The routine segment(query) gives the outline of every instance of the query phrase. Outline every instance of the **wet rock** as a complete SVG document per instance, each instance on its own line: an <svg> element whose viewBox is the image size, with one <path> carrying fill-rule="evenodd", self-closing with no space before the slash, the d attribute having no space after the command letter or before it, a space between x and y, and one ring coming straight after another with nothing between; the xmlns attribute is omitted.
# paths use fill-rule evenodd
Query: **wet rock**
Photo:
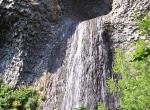
<svg viewBox="0 0 150 110"><path fill-rule="evenodd" d="M106 77L113 77L112 68L112 59L113 55L112 53L113 47L127 48L128 44L130 44L131 40L140 37L136 28L134 19L131 17L136 10L140 10L141 13L150 8L150 0L86 0L36 0L1 0L0 3L0 74L4 79L4 81L13 87L20 85L33 85L36 83L38 86L43 88L43 93L46 97L46 101L42 103L43 109L46 110L70 110L69 107L79 107L81 104L89 107L94 110L98 101L102 102L106 106L108 110L114 110L118 109L119 105L116 93L110 94L106 85ZM73 78L69 83L71 73ZM71 101L69 101L69 97L73 97ZM68 86L71 81L72 85ZM81 94L74 94L79 92ZM68 104L68 108L66 108Z"/></svg>

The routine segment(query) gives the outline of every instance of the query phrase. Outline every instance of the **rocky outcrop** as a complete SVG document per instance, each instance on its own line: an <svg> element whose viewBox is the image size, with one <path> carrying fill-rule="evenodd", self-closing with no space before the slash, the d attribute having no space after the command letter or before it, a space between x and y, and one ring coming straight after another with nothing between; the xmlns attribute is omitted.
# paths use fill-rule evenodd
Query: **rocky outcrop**
<svg viewBox="0 0 150 110"><path fill-rule="evenodd" d="M1 62L0 70L3 75L6 82L13 86L22 82L32 83L35 76L39 76L42 71L46 70L46 62L44 62L43 67L37 67L43 62L39 59L45 58L42 56L45 55L43 50L45 50L45 48L48 48L46 44L51 41L55 42L58 39L55 36L57 24L56 25L57 20L61 14L61 10L56 1L46 1L46 0L42 2L34 1L26 1L16 0L14 1L2 1L1 6L1 22L0 20L1 28L1 51ZM51 45L55 45L52 42ZM48 3L46 2L50 2L50 4ZM38 73L36 72L39 71Z"/></svg>
<svg viewBox="0 0 150 110"><path fill-rule="evenodd" d="M77 83L81 84L79 87L82 95L78 99L81 104L89 107L94 110L98 101L102 102L108 108L106 109L115 110L119 108L116 94L110 94L106 85L106 79L109 77L113 78L112 68L113 56L113 47L117 47L126 48L132 39L136 39L141 36L139 35L135 25L135 20L131 17L136 10L143 12L150 9L150 0L84 0L18 0L1 0L0 3L0 74L4 79L4 81L13 87L20 85L36 85L39 87L43 88L43 92L46 96L46 100L43 104L43 110L66 110L62 103L67 104L63 100L70 100L64 98L66 94L77 95L73 92L78 88ZM74 74L71 82L77 86L69 85L70 74ZM78 104L74 98L72 98L72 103ZM67 91L66 87L74 90ZM89 97L84 98L88 93ZM83 93L83 89L88 92ZM75 105L69 104L69 107ZM81 39L77 37L84 37ZM76 70L80 70L81 68L82 72ZM78 61L74 61L75 58ZM82 73L79 76L78 73Z"/></svg>
<svg viewBox="0 0 150 110"><path fill-rule="evenodd" d="M139 37L143 37L139 34L137 27L136 26L136 21L133 16L134 16L135 12L138 12L142 14L147 10L150 10L150 1L148 0L142 0L144 1L138 0L114 0L112 6L112 10L108 15L104 16L104 19L106 23L110 24L112 34L111 37L113 41L115 46L118 46L122 48L126 48L129 43L133 40L137 40Z"/></svg>

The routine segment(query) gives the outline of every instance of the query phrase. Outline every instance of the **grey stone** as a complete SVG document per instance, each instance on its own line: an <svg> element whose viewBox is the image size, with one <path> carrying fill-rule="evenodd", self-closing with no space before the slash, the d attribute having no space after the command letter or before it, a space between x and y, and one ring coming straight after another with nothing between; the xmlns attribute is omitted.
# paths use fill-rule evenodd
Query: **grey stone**
<svg viewBox="0 0 150 110"><path fill-rule="evenodd" d="M118 97L117 93L109 93L106 83L106 78L115 78L112 71L113 59L113 48L117 47L126 49L132 40L136 40L140 35L136 28L134 19L131 17L136 10L140 10L141 13L150 8L150 0L1 0L0 3L0 75L2 75L4 82L14 87L22 85L33 85L43 88L43 93L46 97L46 101L41 104L43 110L70 110L70 108L65 108L68 103L70 107L76 107L79 102L82 105L88 106L91 110L95 110L97 102L101 102L106 106L108 110L115 110L119 109ZM75 85L68 86L68 80L71 74L70 69L74 72L72 82ZM65 98L65 95L73 96L72 100L69 102L69 98ZM79 89L75 86L80 81ZM80 96L76 94L76 91L80 91ZM83 66L81 73L80 69L80 65ZM70 88L72 89L70 91L66 90ZM73 60L77 58L77 62ZM80 52L78 47L81 48ZM77 104L77 99L79 100ZM77 53L77 51L81 53ZM75 55L79 54L79 56Z"/></svg>

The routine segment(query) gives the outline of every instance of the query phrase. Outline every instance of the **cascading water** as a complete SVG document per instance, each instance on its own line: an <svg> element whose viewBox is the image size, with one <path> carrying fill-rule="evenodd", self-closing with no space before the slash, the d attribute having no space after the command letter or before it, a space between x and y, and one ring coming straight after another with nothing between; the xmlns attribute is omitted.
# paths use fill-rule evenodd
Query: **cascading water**
<svg viewBox="0 0 150 110"><path fill-rule="evenodd" d="M49 71L52 78L51 83L47 85L49 89L46 90L47 99L44 106L44 110L73 110L82 107L86 107L90 110L97 110L97 104L100 103L104 105L108 110L117 110L113 108L118 107L113 103L116 103L114 96L109 93L106 82L108 77L112 77L111 71L112 69L112 53L109 35L104 35L103 26L103 21L101 16L108 13L111 9L111 4L107 4L105 0L86 0L88 1L80 0L63 0L64 10L64 14L61 19L60 19L56 37L59 42L55 44L53 50L54 50L53 54L54 60L50 59L48 67L50 67Z"/></svg>
<svg viewBox="0 0 150 110"><path fill-rule="evenodd" d="M95 19L84 21L78 24L74 33L71 37L71 42L70 49L68 53L67 66L67 67L66 90L64 94L62 105L60 108L62 110L70 110L84 106L90 108L90 110L95 110L98 102L105 104L103 105L107 105L107 101L108 93L107 95L106 77L110 74L107 65L108 58L108 53L106 49L105 41L103 40L102 33L102 22L100 18L95 18Z"/></svg>
<svg viewBox="0 0 150 110"><path fill-rule="evenodd" d="M65 94L64 101L62 109L65 108L63 109L68 109L68 110L72 108L72 107L76 108L79 107L80 103L80 94L81 90L80 92L81 85L80 85L83 72L84 66L82 59L82 52L83 46L82 44L84 35L84 31L86 27L85 22L82 23L78 25L80 26L78 26L76 31L73 36L74 37L74 41L71 47L72 47L68 61L69 61L67 67L68 71L67 72L67 83L66 90Z"/></svg>

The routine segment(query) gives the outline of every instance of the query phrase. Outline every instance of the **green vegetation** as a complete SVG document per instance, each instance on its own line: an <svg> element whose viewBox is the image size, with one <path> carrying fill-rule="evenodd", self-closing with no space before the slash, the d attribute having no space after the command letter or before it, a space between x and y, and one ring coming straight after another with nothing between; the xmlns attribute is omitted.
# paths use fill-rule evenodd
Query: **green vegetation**
<svg viewBox="0 0 150 110"><path fill-rule="evenodd" d="M115 49L115 57L113 70L116 75L118 74L119 75L120 74L122 78L118 81L114 81L113 79L109 79L107 82L110 92L116 92L116 90L119 91L120 101L120 106L121 110L150 110L150 64L150 45L148 40L138 40L131 45L128 50ZM139 29L140 33L140 34L145 36L149 34L150 32L150 16L148 12L146 12L142 15L137 13L135 13L134 18L136 19L137 23L137 28Z"/></svg>
<svg viewBox="0 0 150 110"><path fill-rule="evenodd" d="M134 18L135 18L137 22L137 26L141 34L142 35L146 35L150 33L150 15L148 11L146 12L142 15L137 12L134 14Z"/></svg>
<svg viewBox="0 0 150 110"><path fill-rule="evenodd" d="M97 106L97 110L106 110L105 106L101 103L98 103ZM76 110L91 110L89 108L85 107L81 106L83 107L80 107Z"/></svg>
<svg viewBox="0 0 150 110"><path fill-rule="evenodd" d="M15 89L10 88L8 85L4 84L2 80L0 80L0 110L36 110L37 107L40 100L40 97L38 93L34 90L29 87L22 87Z"/></svg>
<svg viewBox="0 0 150 110"><path fill-rule="evenodd" d="M84 106L80 107L76 110L90 110L86 107L82 107Z"/></svg>
<svg viewBox="0 0 150 110"><path fill-rule="evenodd" d="M111 93L112 93L117 91L117 87L116 82L112 79L108 79L107 81L107 85Z"/></svg>
<svg viewBox="0 0 150 110"><path fill-rule="evenodd" d="M142 40L140 40L132 45L130 49L128 51L116 49L115 51L115 55L114 72L121 73L122 77L122 79L118 82L120 94L120 98L121 108L123 110L150 110L150 84L150 49L147 44L146 41ZM114 88L113 86L112 88Z"/></svg>
<svg viewBox="0 0 150 110"><path fill-rule="evenodd" d="M98 104L98 110L106 110L105 106L103 105L105 104L99 103Z"/></svg>

